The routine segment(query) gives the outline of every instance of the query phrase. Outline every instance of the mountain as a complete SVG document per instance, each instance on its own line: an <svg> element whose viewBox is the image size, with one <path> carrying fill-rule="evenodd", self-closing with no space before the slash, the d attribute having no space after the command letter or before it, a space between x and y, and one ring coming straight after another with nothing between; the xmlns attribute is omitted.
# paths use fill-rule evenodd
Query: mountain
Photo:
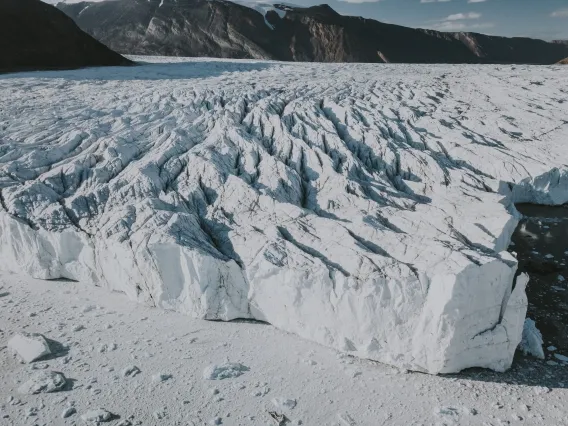
<svg viewBox="0 0 568 426"><path fill-rule="evenodd" d="M521 63L552 64L568 55L568 46L533 39L494 37L471 33L446 33L421 29L413 29L362 18L340 15L327 5L304 8L278 4L241 4L220 0L117 0L97 3L58 4L59 8L75 20L81 28L116 51L129 54L271 59L289 61L352 62L477 63Z"/></svg>
<svg viewBox="0 0 568 426"><path fill-rule="evenodd" d="M116 65L128 65L129 61L111 50L84 32L67 16L58 9L39 0L1 0L0 5L0 50L2 54L0 58L0 72L8 72L25 70L66 69L93 66Z"/></svg>

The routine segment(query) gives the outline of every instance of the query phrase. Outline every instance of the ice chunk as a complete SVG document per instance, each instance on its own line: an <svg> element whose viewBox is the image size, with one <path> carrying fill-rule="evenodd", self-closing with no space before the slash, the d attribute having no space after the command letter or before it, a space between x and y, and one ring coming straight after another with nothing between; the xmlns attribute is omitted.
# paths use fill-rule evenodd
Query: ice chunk
<svg viewBox="0 0 568 426"><path fill-rule="evenodd" d="M152 375L152 381L157 383L166 381L172 378L173 377L171 374L157 373L159 374Z"/></svg>
<svg viewBox="0 0 568 426"><path fill-rule="evenodd" d="M211 365L205 368L203 372L203 378L207 380L219 380L231 378L235 378L240 376L249 370L249 368L239 363L225 363L220 365Z"/></svg>
<svg viewBox="0 0 568 426"><path fill-rule="evenodd" d="M75 407L73 407L72 406L64 409L61 414L61 418L67 418L71 416L77 412Z"/></svg>
<svg viewBox="0 0 568 426"><path fill-rule="evenodd" d="M86 422L93 423L109 422L114 418L113 414L102 408L90 410L85 413L81 415L81 419Z"/></svg>
<svg viewBox="0 0 568 426"><path fill-rule="evenodd" d="M519 349L526 355L531 355L535 357L540 359L544 359L545 357L543 349L543 340L541 332L537 329L535 321L527 317L524 324L521 343L520 342Z"/></svg>
<svg viewBox="0 0 568 426"><path fill-rule="evenodd" d="M49 393L59 391L63 389L68 381L62 373L51 371L40 371L33 374L32 377L18 388L18 392L24 394L28 394Z"/></svg>
<svg viewBox="0 0 568 426"><path fill-rule="evenodd" d="M13 336L8 342L8 346L13 352L17 353L22 360L27 364L51 354L51 351L48 343L42 334L29 334L23 333Z"/></svg>

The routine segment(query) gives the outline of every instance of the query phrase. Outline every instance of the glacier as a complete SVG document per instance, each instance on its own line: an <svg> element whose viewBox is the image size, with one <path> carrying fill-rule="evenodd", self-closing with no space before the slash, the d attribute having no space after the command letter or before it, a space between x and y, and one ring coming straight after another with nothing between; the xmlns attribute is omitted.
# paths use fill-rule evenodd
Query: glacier
<svg viewBox="0 0 568 426"><path fill-rule="evenodd" d="M561 204L568 202L568 76L560 67L337 64L317 64L172 58L133 58L145 62L138 67L0 75L0 269L40 278L77 280L122 293L138 302L208 320L255 319L346 353L413 370L435 374L457 372L472 366L504 371L509 368L522 335L527 306L525 274L516 277L517 261L506 249L520 216L513 203Z"/></svg>

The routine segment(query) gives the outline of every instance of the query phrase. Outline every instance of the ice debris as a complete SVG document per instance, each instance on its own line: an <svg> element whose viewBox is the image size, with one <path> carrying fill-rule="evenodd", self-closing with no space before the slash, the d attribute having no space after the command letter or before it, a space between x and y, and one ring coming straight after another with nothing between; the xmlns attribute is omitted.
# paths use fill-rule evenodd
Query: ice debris
<svg viewBox="0 0 568 426"><path fill-rule="evenodd" d="M85 413L81 415L81 419L86 422L95 423L108 422L112 420L114 416L110 412L102 408L90 410Z"/></svg>
<svg viewBox="0 0 568 426"><path fill-rule="evenodd" d="M39 371L33 374L32 377L18 388L18 392L22 394L28 394L49 393L59 391L63 389L68 381L62 373L51 371L44 371Z"/></svg>
<svg viewBox="0 0 568 426"><path fill-rule="evenodd" d="M230 363L228 362L223 364L217 365L211 365L205 368L203 372L203 378L207 380L219 380L231 378L235 378L240 376L249 370L249 368L239 363Z"/></svg>
<svg viewBox="0 0 568 426"><path fill-rule="evenodd" d="M535 357L540 359L544 359L545 357L543 349L543 340L541 332L538 329L534 320L527 318L524 323L522 338L519 348L525 355L531 355Z"/></svg>
<svg viewBox="0 0 568 426"><path fill-rule="evenodd" d="M73 406L65 408L61 414L61 418L67 418L71 416L77 412L75 407L71 407Z"/></svg>
<svg viewBox="0 0 568 426"><path fill-rule="evenodd" d="M26 363L30 363L51 354L51 351L48 343L42 334L33 333L31 334L23 333L13 336L8 342L8 348L14 352Z"/></svg>

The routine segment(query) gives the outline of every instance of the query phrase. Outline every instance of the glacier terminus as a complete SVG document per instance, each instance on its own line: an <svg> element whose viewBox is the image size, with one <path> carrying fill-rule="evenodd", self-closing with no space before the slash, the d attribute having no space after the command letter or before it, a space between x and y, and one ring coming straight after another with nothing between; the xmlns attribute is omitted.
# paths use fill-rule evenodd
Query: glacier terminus
<svg viewBox="0 0 568 426"><path fill-rule="evenodd" d="M141 303L209 320L256 319L340 351L407 369L435 374L457 372L472 366L504 371L509 368L521 337L527 309L526 274L516 276L517 259L506 251L520 215L514 207L517 202L557 205L568 202L568 76L560 67L285 63L266 61L134 57L143 64L133 67L2 75L0 83L0 269L43 279L69 278L125 294Z"/></svg>

